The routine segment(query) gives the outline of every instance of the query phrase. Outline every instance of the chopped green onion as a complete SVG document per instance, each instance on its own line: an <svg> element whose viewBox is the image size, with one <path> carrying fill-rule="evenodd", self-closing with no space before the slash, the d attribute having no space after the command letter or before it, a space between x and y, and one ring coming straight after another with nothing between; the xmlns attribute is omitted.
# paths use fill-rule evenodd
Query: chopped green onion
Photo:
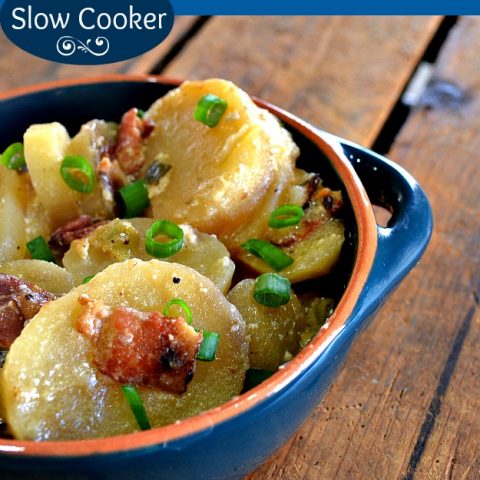
<svg viewBox="0 0 480 480"><path fill-rule="evenodd" d="M137 109L137 114L136 112L137 117L141 119L143 118L145 113L144 110L140 109Z"/></svg>
<svg viewBox="0 0 480 480"><path fill-rule="evenodd" d="M272 228L283 228L288 226L292 226L298 224L303 217L304 213L303 209L299 206L295 205L283 205L274 210L271 215L268 224Z"/></svg>
<svg viewBox="0 0 480 480"><path fill-rule="evenodd" d="M147 430L151 428L142 400L136 388L132 386L125 385L121 387L126 398L135 417L139 427L142 430Z"/></svg>
<svg viewBox="0 0 480 480"><path fill-rule="evenodd" d="M157 258L166 258L178 252L183 247L183 230L174 223L167 220L158 220L153 223L146 233L145 249L148 254ZM153 238L160 234L166 235L172 239L165 242L158 242Z"/></svg>
<svg viewBox="0 0 480 480"><path fill-rule="evenodd" d="M191 325L192 323L192 314L190 309L186 303L181 299L177 298L168 301L165 307L164 312L164 316L168 317L169 315L169 310L171 305L177 305L181 307L184 311L186 316L185 320L187 324Z"/></svg>
<svg viewBox="0 0 480 480"><path fill-rule="evenodd" d="M122 212L122 216L125 218L131 218L142 214L146 208L151 204L148 195L148 190L144 181L142 180L138 180L123 187L118 190L118 198L120 201Z"/></svg>
<svg viewBox="0 0 480 480"><path fill-rule="evenodd" d="M158 161L153 161L151 165L149 166L145 175L144 179L147 184L153 185L157 185L162 177L171 169L171 165L165 164Z"/></svg>
<svg viewBox="0 0 480 480"><path fill-rule="evenodd" d="M46 240L42 236L38 236L26 244L27 248L31 255L32 259L42 260L52 262L54 262L54 257L52 253Z"/></svg>
<svg viewBox="0 0 480 480"><path fill-rule="evenodd" d="M95 274L93 275L88 276L83 279L82 284L86 284L92 280L94 278Z"/></svg>
<svg viewBox="0 0 480 480"><path fill-rule="evenodd" d="M7 147L3 153L0 158L0 162L8 168L18 170L22 170L26 165L24 154L24 145L20 142L16 142Z"/></svg>
<svg viewBox="0 0 480 480"><path fill-rule="evenodd" d="M219 340L219 334L215 332L204 331L202 332L203 338L197 355L197 359L201 361L211 361L215 360L217 348Z"/></svg>
<svg viewBox="0 0 480 480"><path fill-rule="evenodd" d="M243 393L253 388L261 383L268 378L273 375L273 371L262 369L249 368L246 373L244 384Z"/></svg>
<svg viewBox="0 0 480 480"><path fill-rule="evenodd" d="M253 296L258 303L268 307L278 307L287 304L290 300L290 295L291 285L289 280L275 273L265 273L256 278Z"/></svg>
<svg viewBox="0 0 480 480"><path fill-rule="evenodd" d="M207 94L201 98L197 104L194 114L194 118L211 128L215 127L219 122L226 110L228 105L226 101L212 94Z"/></svg>
<svg viewBox="0 0 480 480"><path fill-rule="evenodd" d="M293 259L285 253L279 248L266 241L257 239L250 239L241 246L249 252L260 258L272 268L277 271L280 271L289 266L293 263Z"/></svg>
<svg viewBox="0 0 480 480"><path fill-rule="evenodd" d="M93 165L84 157L79 155L77 156L67 156L63 159L60 170L62 177L67 185L74 190L83 193L90 193L94 190L95 184L95 171Z"/></svg>

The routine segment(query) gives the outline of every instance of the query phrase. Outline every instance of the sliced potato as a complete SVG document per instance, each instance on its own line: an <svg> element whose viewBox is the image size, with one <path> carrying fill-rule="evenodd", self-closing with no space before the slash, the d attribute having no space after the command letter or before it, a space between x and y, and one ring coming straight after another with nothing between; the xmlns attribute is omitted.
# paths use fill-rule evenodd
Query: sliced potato
<svg viewBox="0 0 480 480"><path fill-rule="evenodd" d="M276 181L280 193L284 184L293 181L294 162L298 154L298 149L288 133L270 113L257 107L247 94L230 82L216 79L199 82L185 82L152 105L146 115L157 124L146 145L147 164L159 157L172 167L157 186L150 187L153 215L158 218L166 218L179 223L188 223L205 232L217 234L229 249L237 249L239 245L234 233L246 225L256 221L256 208L271 191L271 187ZM211 128L194 119L194 111L199 100L206 94L213 94L227 101L228 107L217 126Z"/></svg>
<svg viewBox="0 0 480 480"><path fill-rule="evenodd" d="M266 240L280 246L282 250L294 260L292 265L280 271L281 275L289 279L292 283L314 278L329 273L338 260L344 240L344 225L343 220L332 216L320 202L315 202L305 211L305 215L300 223L296 226L279 229L269 229L265 236ZM254 270L259 273L274 272L262 259L244 250L238 254L237 258Z"/></svg>
<svg viewBox="0 0 480 480"><path fill-rule="evenodd" d="M127 220L115 220L106 225L100 227L87 237L73 242L64 257L63 264L72 274L76 284L80 284L85 277L96 274L111 264L131 258L138 258L149 261L152 257L145 252L145 233L155 220L147 218L136 218ZM235 267L225 246L214 236L200 232L187 225L181 225L184 235L184 246L179 252L164 260L179 263L193 268L214 282L225 294L228 290L233 276Z"/></svg>
<svg viewBox="0 0 480 480"><path fill-rule="evenodd" d="M45 209L40 202L38 197L32 185L29 173L25 172L20 175L22 186L21 195L24 215L25 231L27 242L39 236L43 236L44 238L48 238L52 229L50 219Z"/></svg>
<svg viewBox="0 0 480 480"><path fill-rule="evenodd" d="M235 307L230 304L212 282L194 270L181 265L153 260L148 262L131 260L112 265L92 279L88 284L78 287L63 297L47 304L28 324L12 346L0 375L3 411L9 427L16 438L32 440L60 440L103 437L131 432L139 428L118 383L98 372L91 363L91 342L76 330L76 321L82 310L77 300L80 295L85 294L110 306L128 306L145 311L163 311L167 301L173 298L182 298L192 310L194 328L218 332L220 336L216 359L212 362L197 362L196 372L185 394L175 395L155 388L139 387L150 423L154 426L164 425L209 409L230 399L241 391L248 364L248 348L244 321ZM180 283L173 282L174 277L180 278Z"/></svg>
<svg viewBox="0 0 480 480"><path fill-rule="evenodd" d="M20 176L16 171L8 169L0 164L0 261L6 261L24 258L26 253L26 240L24 215L22 205L22 184Z"/></svg>
<svg viewBox="0 0 480 480"><path fill-rule="evenodd" d="M291 291L291 299L289 303L281 307L271 308L262 305L256 302L253 296L255 281L251 279L247 279L238 283L228 294L227 299L238 308L247 325L247 334L250 342L249 359L251 368L263 369L276 371L281 364L288 360L299 351L300 337L306 323L306 319L304 309L295 294Z"/></svg>
<svg viewBox="0 0 480 480"><path fill-rule="evenodd" d="M40 202L52 220L54 229L79 216L78 203L82 194L70 188L63 179L60 173L61 164L67 150L70 140L69 134L62 124L56 122L48 124L39 124L30 126L24 134L24 153L33 186Z"/></svg>
<svg viewBox="0 0 480 480"><path fill-rule="evenodd" d="M72 139L66 150L66 155L80 155L87 159L95 167L101 159L101 152L110 144L114 142L117 134L117 129L115 124L99 120L92 120L82 126L79 132ZM78 202L79 209L82 213L101 218L113 218L114 202L113 193L105 188L98 177L93 193L80 195Z"/></svg>
<svg viewBox="0 0 480 480"><path fill-rule="evenodd" d="M56 295L62 295L71 290L74 286L72 275L66 269L62 268L55 264L41 260L22 259L24 260L18 260L0 263L0 273L13 275L32 283Z"/></svg>

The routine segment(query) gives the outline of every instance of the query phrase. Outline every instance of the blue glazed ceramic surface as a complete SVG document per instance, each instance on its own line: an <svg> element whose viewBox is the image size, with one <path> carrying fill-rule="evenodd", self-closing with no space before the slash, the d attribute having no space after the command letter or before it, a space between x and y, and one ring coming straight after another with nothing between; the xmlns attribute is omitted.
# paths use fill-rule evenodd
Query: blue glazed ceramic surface
<svg viewBox="0 0 480 480"><path fill-rule="evenodd" d="M427 245L432 229L431 211L424 192L410 175L392 162L366 149L323 132L323 136L337 149L342 149L363 183L370 198L374 202L382 200L392 207L393 215L387 228L377 228L378 244L372 268L352 312L342 328L317 357L287 383L237 415L181 438L104 453L91 453L87 455L40 456L22 453L16 442L0 444L0 479L107 479L124 480L138 478L161 479L227 479L241 478L259 466L295 432L322 397L340 368L354 339L369 323L374 314L389 294L417 262ZM173 87L168 83L129 81L110 81L52 88L0 100L0 115L9 122L3 122L0 134L0 143L4 145L18 140L29 125L38 122L61 121L73 133L78 126L96 116L109 120L117 120L130 107L147 108L157 98ZM130 436L134 444L135 433Z"/></svg>

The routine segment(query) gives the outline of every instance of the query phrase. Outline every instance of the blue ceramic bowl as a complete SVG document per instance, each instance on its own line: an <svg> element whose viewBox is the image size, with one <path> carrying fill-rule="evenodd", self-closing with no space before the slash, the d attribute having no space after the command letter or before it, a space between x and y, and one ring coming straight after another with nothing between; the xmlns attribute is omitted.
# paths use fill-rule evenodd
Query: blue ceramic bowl
<svg viewBox="0 0 480 480"><path fill-rule="evenodd" d="M335 291L328 292L340 300L329 322L306 348L275 375L255 388L217 408L175 424L149 431L103 439L65 442L32 442L0 439L0 470L2 479L105 479L120 480L138 478L161 479L228 479L241 478L259 466L296 431L322 397L340 368L353 341L366 326L387 296L417 262L427 245L432 229L431 211L424 192L410 175L392 162L366 149L323 132L268 104L258 101L259 105L269 109L285 123L302 150L301 165L311 171L319 171L327 184L343 190L346 201L346 240L341 261L329 281ZM61 121L73 135L84 122L94 118L117 120L130 107L146 108L178 83L157 77L140 77L115 76L99 79L62 82L0 94L0 116L4 119L0 133L0 145L7 145L20 139L29 125L40 122ZM387 228L377 227L370 201L387 206L393 212ZM309 287L314 289L320 286L314 282Z"/></svg>

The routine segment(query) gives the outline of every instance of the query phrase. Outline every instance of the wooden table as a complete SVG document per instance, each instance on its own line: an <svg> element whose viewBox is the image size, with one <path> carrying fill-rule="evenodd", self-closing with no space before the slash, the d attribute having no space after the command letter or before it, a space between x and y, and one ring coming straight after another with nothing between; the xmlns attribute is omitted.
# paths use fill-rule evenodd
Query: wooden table
<svg viewBox="0 0 480 480"><path fill-rule="evenodd" d="M476 347L480 337L479 299L480 295L480 99L480 18L445 19L434 17L223 17L205 18L179 17L169 39L153 51L133 61L98 67L71 67L39 60L11 45L3 36L0 40L0 90L58 78L96 75L109 72L154 72L180 78L224 77L232 80L252 94L264 98L329 131L380 151L408 169L424 186L434 210L435 231L426 255L385 305L369 329L357 341L339 378L299 432L259 470L249 476L249 480L272 479L480 479L480 348ZM402 103L402 96L420 62L429 61L433 75L410 109Z"/></svg>

